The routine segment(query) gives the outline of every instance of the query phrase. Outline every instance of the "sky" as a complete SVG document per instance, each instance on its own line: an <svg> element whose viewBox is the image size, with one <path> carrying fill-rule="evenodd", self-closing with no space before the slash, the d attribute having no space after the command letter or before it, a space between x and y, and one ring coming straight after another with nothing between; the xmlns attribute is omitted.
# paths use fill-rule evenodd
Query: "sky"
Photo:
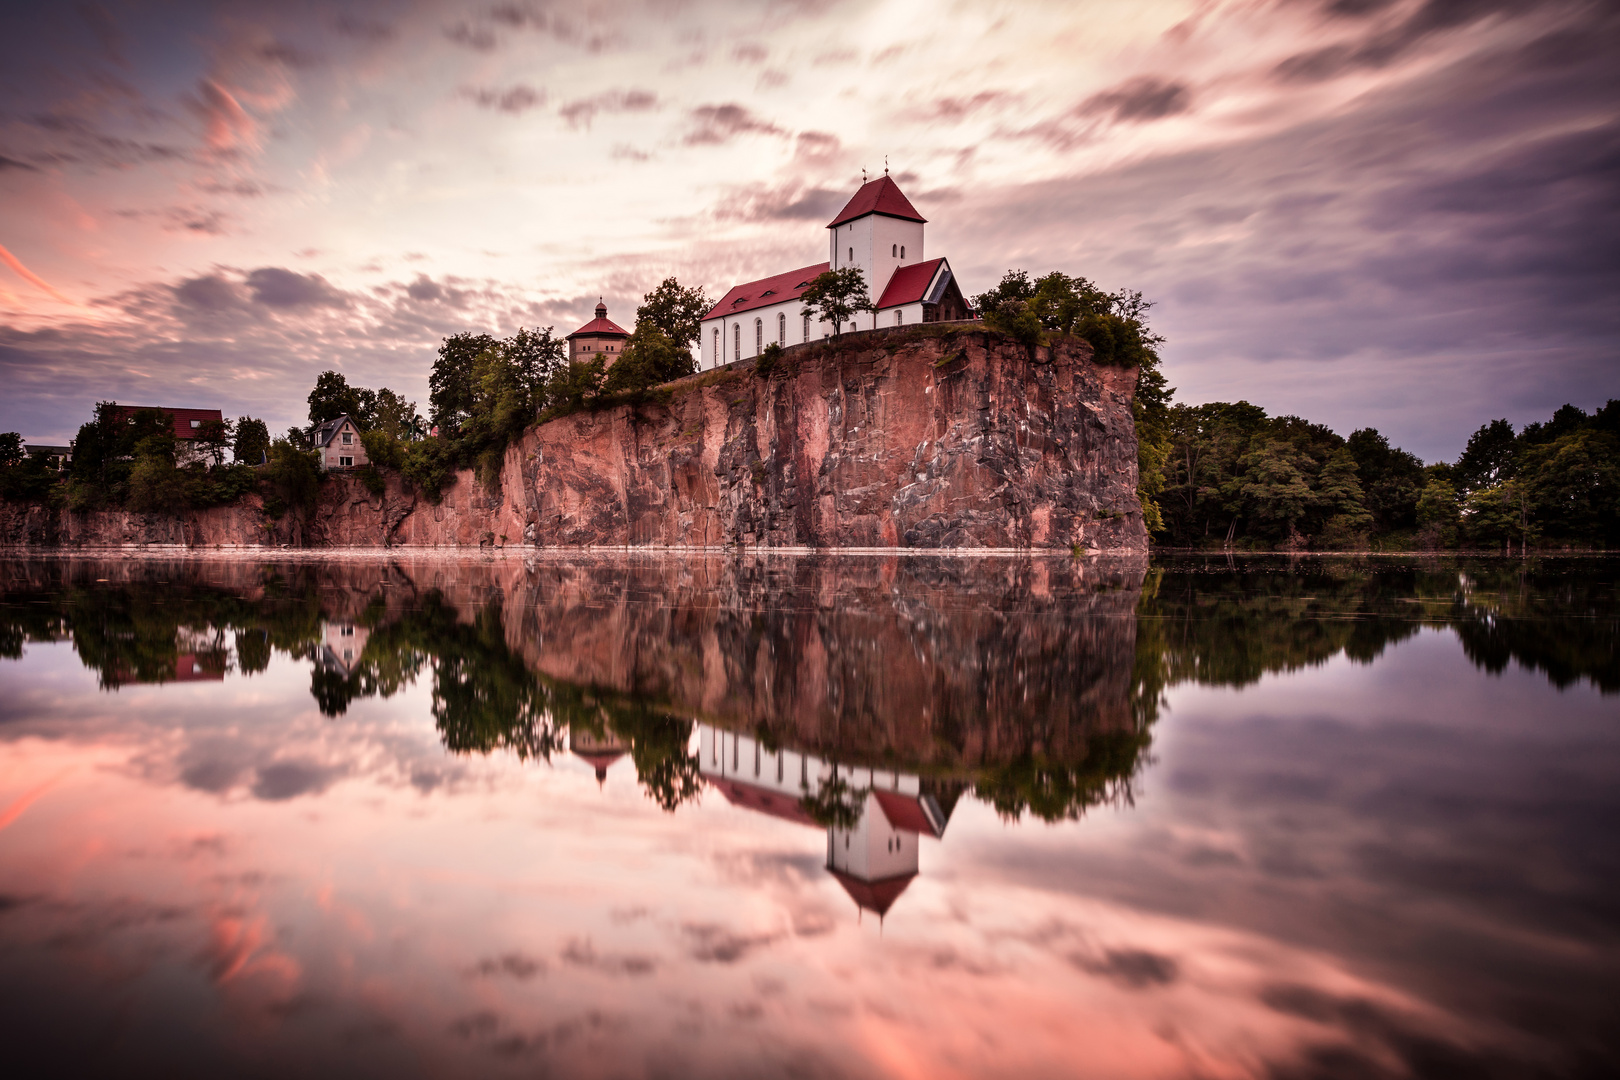
<svg viewBox="0 0 1620 1080"><path fill-rule="evenodd" d="M718 297L734 283L826 259L825 225L862 180L888 167L928 223L927 255L947 257L969 296L992 287L1008 268L1082 274L1106 289L1139 288L1152 302L1166 372L1183 402L1244 399L1349 432L1370 425L1426 460L1455 459L1473 430L1497 416L1523 425L1569 401L1590 411L1620 391L1620 9L1582 0L1113 0L1069 2L605 0L599 3L206 3L181 0L40 5L3 0L0 21L0 427L40 442L67 442L101 399L260 416L276 431L307 420L306 394L323 369L427 403L427 374L445 335L583 324L599 296L627 329L641 296L669 275Z"/></svg>

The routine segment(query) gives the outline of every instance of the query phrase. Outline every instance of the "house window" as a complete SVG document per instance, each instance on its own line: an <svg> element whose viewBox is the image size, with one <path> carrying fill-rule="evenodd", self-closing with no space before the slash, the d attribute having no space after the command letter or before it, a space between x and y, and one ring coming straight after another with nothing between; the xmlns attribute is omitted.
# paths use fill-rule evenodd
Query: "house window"
<svg viewBox="0 0 1620 1080"><path fill-rule="evenodd" d="M200 421L195 419L190 421L190 427L193 429L200 429Z"/></svg>
<svg viewBox="0 0 1620 1080"><path fill-rule="evenodd" d="M733 360L740 359L741 341L740 333L741 331L741 324L734 324Z"/></svg>
<svg viewBox="0 0 1620 1080"><path fill-rule="evenodd" d="M352 432L346 430L342 434L341 442L345 445L352 445L353 437Z"/></svg>
<svg viewBox="0 0 1620 1080"><path fill-rule="evenodd" d="M756 318L755 323L756 339L755 343L756 353L762 352L763 344L763 324L762 319Z"/></svg>
<svg viewBox="0 0 1620 1080"><path fill-rule="evenodd" d="M778 318L778 344L786 346L786 317L785 313L779 313Z"/></svg>
<svg viewBox="0 0 1620 1080"><path fill-rule="evenodd" d="M353 467L353 456L340 456L339 461L340 467Z"/></svg>
<svg viewBox="0 0 1620 1080"><path fill-rule="evenodd" d="M896 309L894 316L894 322L896 326L902 325L903 319L903 311L900 309Z"/></svg>

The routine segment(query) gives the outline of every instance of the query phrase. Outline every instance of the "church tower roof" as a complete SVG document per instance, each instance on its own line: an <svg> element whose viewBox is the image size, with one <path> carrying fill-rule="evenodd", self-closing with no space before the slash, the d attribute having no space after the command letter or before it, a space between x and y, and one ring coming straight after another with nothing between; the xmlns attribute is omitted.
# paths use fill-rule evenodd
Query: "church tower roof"
<svg viewBox="0 0 1620 1080"><path fill-rule="evenodd" d="M927 220L918 213L891 177L886 174L863 185L844 208L827 227L831 229L852 220L871 214L876 214L923 223Z"/></svg>
<svg viewBox="0 0 1620 1080"><path fill-rule="evenodd" d="M567 336L565 340L584 335L603 337L614 336L628 338L630 333L606 318L607 310L604 302L599 298L599 302L595 309L595 318Z"/></svg>

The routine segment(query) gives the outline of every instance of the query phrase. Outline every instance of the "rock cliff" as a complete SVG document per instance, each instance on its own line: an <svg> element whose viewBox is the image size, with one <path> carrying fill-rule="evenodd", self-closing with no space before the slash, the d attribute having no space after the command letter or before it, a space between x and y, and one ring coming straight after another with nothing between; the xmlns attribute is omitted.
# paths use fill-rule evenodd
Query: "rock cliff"
<svg viewBox="0 0 1620 1080"><path fill-rule="evenodd" d="M975 327L924 326L889 330L787 349L768 371L748 362L676 382L665 401L579 413L535 427L507 450L499 495L486 492L464 471L435 506L394 476L376 497L350 477L332 477L312 514L265 521L257 500L176 518L117 513L58 515L20 507L0 508L0 542L16 544L353 547L509 545L872 548L1044 548L1139 552L1148 548L1137 491L1137 449L1131 406L1137 372L1092 364L1089 346L1078 340L1033 349Z"/></svg>

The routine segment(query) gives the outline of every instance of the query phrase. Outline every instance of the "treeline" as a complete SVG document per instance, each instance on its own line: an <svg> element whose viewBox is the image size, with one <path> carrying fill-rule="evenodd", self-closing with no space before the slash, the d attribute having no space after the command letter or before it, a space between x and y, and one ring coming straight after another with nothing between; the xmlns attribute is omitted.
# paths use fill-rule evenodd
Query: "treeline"
<svg viewBox="0 0 1620 1080"><path fill-rule="evenodd" d="M231 503L250 491L264 494L267 511L276 517L289 503L309 500L319 479L307 456L289 452L284 439L272 443L266 423L250 416L201 423L191 439L182 440L175 435L173 414L158 408L132 410L108 401L96 405L94 418L80 427L68 462L47 454L26 452L17 433L0 433L0 496L11 501L44 503L74 510L128 509L145 513L175 513Z"/></svg>
<svg viewBox="0 0 1620 1080"><path fill-rule="evenodd" d="M1134 410L1139 442L1139 493L1148 530L1159 546L1297 550L1525 549L1535 545L1591 549L1620 547L1620 403L1612 400L1592 414L1567 404L1546 421L1516 431L1505 418L1481 426L1456 462L1425 463L1369 426L1346 437L1296 416L1274 417L1250 402L1179 405L1159 368L1158 346L1164 341L1146 322L1152 304L1135 291L1105 292L1086 279L1055 272L1036 278L1018 269L973 301L987 326L1032 346L1067 336L1084 338L1101 364L1139 367L1141 372Z"/></svg>
<svg viewBox="0 0 1620 1080"><path fill-rule="evenodd" d="M1591 416L1573 405L1563 406L1548 422L1530 424L1517 433L1505 418L1480 427L1456 461L1425 464L1370 427L1346 437L1295 416L1270 417L1261 407L1242 402L1171 406L1162 435L1168 446L1158 496L1163 527L1154 538L1166 546L1264 548L1290 550L1522 549L1534 545L1604 549L1620 544L1620 402L1611 401Z"/></svg>

